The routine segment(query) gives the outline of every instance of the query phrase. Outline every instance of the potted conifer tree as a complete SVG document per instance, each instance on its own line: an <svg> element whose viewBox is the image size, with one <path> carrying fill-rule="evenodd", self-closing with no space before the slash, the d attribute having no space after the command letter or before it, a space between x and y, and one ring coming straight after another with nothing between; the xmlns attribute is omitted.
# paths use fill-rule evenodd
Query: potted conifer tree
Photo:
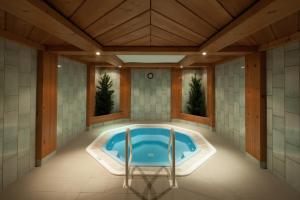
<svg viewBox="0 0 300 200"><path fill-rule="evenodd" d="M113 97L114 90L110 90L113 85L112 81L110 77L107 73L104 73L98 81L98 84L96 88L95 105L95 114L96 116L110 114L113 108L114 104L112 97Z"/></svg>
<svg viewBox="0 0 300 200"><path fill-rule="evenodd" d="M192 78L190 85L189 98L188 102L187 103L187 109L190 114L195 115L206 117L206 109L205 94L203 90L201 78L197 78L196 73Z"/></svg>

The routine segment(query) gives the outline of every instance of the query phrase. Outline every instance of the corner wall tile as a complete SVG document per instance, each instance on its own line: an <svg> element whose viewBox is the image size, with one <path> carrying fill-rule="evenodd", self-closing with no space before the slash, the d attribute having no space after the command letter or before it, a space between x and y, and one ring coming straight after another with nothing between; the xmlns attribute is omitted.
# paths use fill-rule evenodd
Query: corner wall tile
<svg viewBox="0 0 300 200"><path fill-rule="evenodd" d="M286 112L297 114L300 114L300 98L296 97L298 98L289 97L285 97L285 108L284 108Z"/></svg>
<svg viewBox="0 0 300 200"><path fill-rule="evenodd" d="M284 134L281 132L275 129L273 129L273 155L277 157L279 159L283 161L285 157L285 141Z"/></svg>
<svg viewBox="0 0 300 200"><path fill-rule="evenodd" d="M296 50L286 51L285 54L285 65L286 67L293 66L298 66L299 64L299 51L297 48Z"/></svg>
<svg viewBox="0 0 300 200"><path fill-rule="evenodd" d="M300 119L299 115L290 113L285 113L285 127L286 141L291 144L298 146L300 146Z"/></svg>
<svg viewBox="0 0 300 200"><path fill-rule="evenodd" d="M284 115L284 89L274 88L273 89L273 103L272 107L273 109L273 113L274 115L283 117Z"/></svg>
<svg viewBox="0 0 300 200"><path fill-rule="evenodd" d="M286 154L288 158L300 164L300 147L294 146L295 145L291 145L287 143L286 144Z"/></svg>
<svg viewBox="0 0 300 200"><path fill-rule="evenodd" d="M17 67L7 66L6 64L5 71L5 80L4 84L5 90L5 95L18 95L18 71Z"/></svg>
<svg viewBox="0 0 300 200"><path fill-rule="evenodd" d="M271 77L273 77L272 80L272 87L275 88L284 88L284 82L285 84L284 79L284 74L275 74Z"/></svg>
<svg viewBox="0 0 300 200"><path fill-rule="evenodd" d="M17 156L15 156L9 159L5 160L4 159L3 166L3 183L4 187L10 184L16 180L17 180Z"/></svg>
<svg viewBox="0 0 300 200"><path fill-rule="evenodd" d="M283 117L280 117L273 115L273 119L272 123L273 125L273 129L275 129L283 133L285 128L285 122Z"/></svg>
<svg viewBox="0 0 300 200"><path fill-rule="evenodd" d="M286 174L287 182L291 185L298 191L300 192L300 164L293 161L289 159L287 159L286 164Z"/></svg>
<svg viewBox="0 0 300 200"><path fill-rule="evenodd" d="M285 96L288 97L299 97L299 91L300 93L299 84L299 66L295 66L291 67L287 67L285 70Z"/></svg>
<svg viewBox="0 0 300 200"><path fill-rule="evenodd" d="M13 111L11 112L5 112L4 115L4 143L6 143L12 140L16 140L17 139L18 121L18 113L17 111Z"/></svg>
<svg viewBox="0 0 300 200"><path fill-rule="evenodd" d="M283 179L285 178L285 163L281 160L277 158L274 156L273 157L272 165L273 167L273 173L280 178ZM274 151L273 154L274 155Z"/></svg>
<svg viewBox="0 0 300 200"><path fill-rule="evenodd" d="M273 60L273 64L272 68L273 74L280 74L284 73L284 48L282 47L277 47L279 48L272 49Z"/></svg>
<svg viewBox="0 0 300 200"><path fill-rule="evenodd" d="M2 38L0 38L0 70L4 70L4 39Z"/></svg>

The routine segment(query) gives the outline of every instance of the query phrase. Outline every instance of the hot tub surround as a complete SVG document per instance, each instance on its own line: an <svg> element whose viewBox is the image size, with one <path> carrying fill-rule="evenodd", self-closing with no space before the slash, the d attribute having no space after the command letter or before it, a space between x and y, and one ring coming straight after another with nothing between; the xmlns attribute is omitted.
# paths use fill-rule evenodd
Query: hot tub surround
<svg viewBox="0 0 300 200"><path fill-rule="evenodd" d="M103 146L105 146L108 140L113 136L121 132L124 132L127 128L131 129L140 128L164 128L169 129L173 128L176 132L180 132L185 134L191 137L200 150L176 166L176 175L180 176L184 176L190 174L195 170L210 157L217 151L199 132L176 126L168 124L133 124L131 125L123 126L115 129L107 130L101 133L99 137L94 140L86 149L89 154L94 158L105 168L111 173L115 175L125 175L125 168L124 164L118 161L110 155L107 151L103 150ZM168 171L164 170L158 170L163 167L150 166L146 167L142 166L140 167L134 168L133 173L136 174L146 174L151 175L158 173L161 175L166 175Z"/></svg>

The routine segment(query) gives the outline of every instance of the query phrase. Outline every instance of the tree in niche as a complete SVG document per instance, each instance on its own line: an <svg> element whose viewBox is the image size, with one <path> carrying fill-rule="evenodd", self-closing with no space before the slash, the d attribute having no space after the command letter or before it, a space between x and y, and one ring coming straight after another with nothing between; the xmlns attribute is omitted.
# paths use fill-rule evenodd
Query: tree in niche
<svg viewBox="0 0 300 200"><path fill-rule="evenodd" d="M112 98L114 91L115 90L111 90L112 85L113 85L112 81L107 73L103 73L105 74L98 80L98 86L96 87L95 106L95 114L96 116L110 114L113 108L114 104Z"/></svg>
<svg viewBox="0 0 300 200"><path fill-rule="evenodd" d="M187 109L190 114L195 115L202 116L206 116L206 115L205 94L203 90L202 84L202 80L201 78L197 78L196 73L192 78L190 85L189 98L188 102L187 103Z"/></svg>

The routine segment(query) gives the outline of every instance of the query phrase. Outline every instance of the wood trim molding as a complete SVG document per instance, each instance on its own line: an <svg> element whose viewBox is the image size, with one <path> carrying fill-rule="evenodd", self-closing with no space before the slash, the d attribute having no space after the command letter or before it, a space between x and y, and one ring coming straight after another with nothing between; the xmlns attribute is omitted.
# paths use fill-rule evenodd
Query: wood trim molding
<svg viewBox="0 0 300 200"><path fill-rule="evenodd" d="M207 117L203 117L189 114L185 113L180 113L179 115L180 119L181 119L194 122L206 125L211 125L210 123L210 119Z"/></svg>
<svg viewBox="0 0 300 200"><path fill-rule="evenodd" d="M151 69L156 68L173 68L178 67L180 66L176 63L126 63L122 66L125 66L127 68L153 68Z"/></svg>
<svg viewBox="0 0 300 200"><path fill-rule="evenodd" d="M115 120L119 119L124 118L123 115L124 114L120 112L118 113L114 113L106 115L98 116L91 116L90 119L91 124L95 124L104 122L109 121Z"/></svg>

